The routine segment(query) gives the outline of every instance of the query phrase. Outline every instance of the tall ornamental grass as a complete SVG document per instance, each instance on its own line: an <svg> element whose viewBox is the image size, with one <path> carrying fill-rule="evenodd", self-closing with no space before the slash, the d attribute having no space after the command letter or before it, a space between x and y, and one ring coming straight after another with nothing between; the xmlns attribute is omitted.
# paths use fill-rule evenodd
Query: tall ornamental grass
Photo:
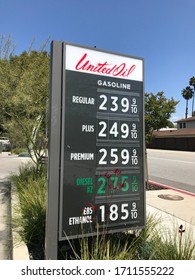
<svg viewBox="0 0 195 280"><path fill-rule="evenodd" d="M19 203L15 204L14 211L13 223L20 236L22 241L26 244L29 251L30 258L37 259L44 259L45 230L46 210L46 171L38 173L33 165L27 165L24 167L20 168L19 175L12 176L12 181L16 189L16 197L18 202Z"/></svg>

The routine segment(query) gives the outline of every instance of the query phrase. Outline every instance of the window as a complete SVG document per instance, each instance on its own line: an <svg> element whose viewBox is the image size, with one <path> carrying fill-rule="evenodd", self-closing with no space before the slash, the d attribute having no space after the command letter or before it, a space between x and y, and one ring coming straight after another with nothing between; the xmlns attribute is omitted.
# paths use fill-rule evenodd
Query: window
<svg viewBox="0 0 195 280"><path fill-rule="evenodd" d="M181 123L183 122L179 123L180 129L182 128L186 128L186 123L185 122Z"/></svg>

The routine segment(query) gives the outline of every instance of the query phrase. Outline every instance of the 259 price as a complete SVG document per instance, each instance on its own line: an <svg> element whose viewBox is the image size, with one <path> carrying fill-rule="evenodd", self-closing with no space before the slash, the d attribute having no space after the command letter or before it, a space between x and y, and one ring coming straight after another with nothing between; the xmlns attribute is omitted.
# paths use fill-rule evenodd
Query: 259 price
<svg viewBox="0 0 195 280"><path fill-rule="evenodd" d="M122 149L116 148L112 148L107 150L106 148L100 148L99 151L100 157L98 163L100 165L106 165L108 164L113 165L118 164L127 165L131 160L131 165L134 166L138 165L138 159L137 150L135 149L132 150L132 154L130 156L130 152L129 149L126 148ZM120 163L119 161L120 159Z"/></svg>

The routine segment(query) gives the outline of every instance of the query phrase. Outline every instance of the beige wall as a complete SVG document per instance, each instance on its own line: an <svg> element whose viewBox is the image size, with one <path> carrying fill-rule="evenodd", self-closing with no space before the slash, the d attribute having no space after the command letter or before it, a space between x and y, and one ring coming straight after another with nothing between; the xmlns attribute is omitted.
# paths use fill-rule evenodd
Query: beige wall
<svg viewBox="0 0 195 280"><path fill-rule="evenodd" d="M180 129L180 123L182 123L182 128L184 128L184 122L186 124L185 128L195 128L195 121L192 121L188 122L190 121L186 122L185 121L177 123L177 129Z"/></svg>

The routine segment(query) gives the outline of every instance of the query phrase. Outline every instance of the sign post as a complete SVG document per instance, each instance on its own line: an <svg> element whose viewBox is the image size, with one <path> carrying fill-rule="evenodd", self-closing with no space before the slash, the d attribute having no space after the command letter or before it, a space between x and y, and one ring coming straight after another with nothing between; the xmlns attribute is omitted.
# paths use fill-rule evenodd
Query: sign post
<svg viewBox="0 0 195 280"><path fill-rule="evenodd" d="M55 230L58 235L56 243L64 240L77 238L105 233L111 233L143 228L145 224L145 188L144 159L145 155L144 138L144 96L143 73L143 59L70 44L66 43L53 42L52 56L54 63L59 64L51 67L58 69L58 74L52 72L51 79L52 83L51 87L50 144L49 149L48 210L46 232L46 249L50 243L47 237L47 230L52 227L53 219L55 219ZM60 95L57 102L61 101L61 105L58 109L59 104L55 104L56 94ZM51 129L55 127L58 131L55 136ZM55 201L52 200L50 193L55 193ZM51 219L50 208L55 209ZM60 149L52 160L56 149ZM57 61L56 55L60 58L61 62ZM51 255L47 258L56 258ZM58 177L53 179L53 174ZM59 123L55 123L58 118Z"/></svg>

